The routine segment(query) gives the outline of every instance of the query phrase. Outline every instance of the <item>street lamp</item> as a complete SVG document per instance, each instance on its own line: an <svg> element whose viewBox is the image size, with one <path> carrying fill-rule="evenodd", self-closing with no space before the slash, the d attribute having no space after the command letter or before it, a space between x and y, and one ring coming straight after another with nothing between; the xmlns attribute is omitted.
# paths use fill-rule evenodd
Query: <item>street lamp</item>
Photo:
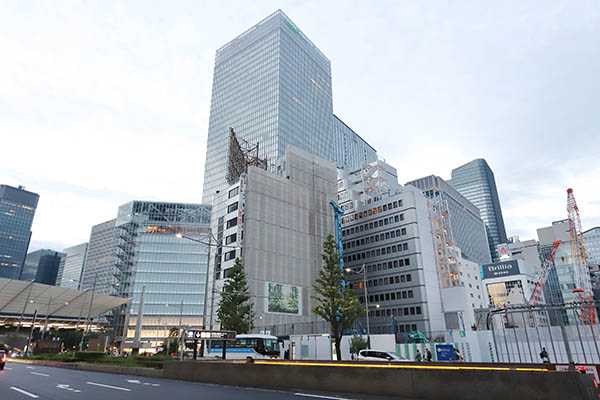
<svg viewBox="0 0 600 400"><path fill-rule="evenodd" d="M83 351L83 345L86 333L90 328L90 323L91 311L94 297L97 280L97 273L95 273L94 281L93 284L91 297L89 305L87 318L86 321L86 326L83 332L82 331L82 336L79 348L80 351ZM74 282L82 283L81 281L73 279L69 279L69 281ZM79 318L78 321L77 327L78 329L79 322ZM81 311L84 310L83 309L83 305L82 303L82 307Z"/></svg>
<svg viewBox="0 0 600 400"><path fill-rule="evenodd" d="M350 268L345 268L345 271L350 274L352 273L357 274L363 274L363 283L365 307L366 316L367 334L367 343L370 349L370 332L369 315L368 296L367 289L366 272L366 268L364 263L359 270L355 271L354 269ZM379 308L379 304L377 304L376 307Z"/></svg>

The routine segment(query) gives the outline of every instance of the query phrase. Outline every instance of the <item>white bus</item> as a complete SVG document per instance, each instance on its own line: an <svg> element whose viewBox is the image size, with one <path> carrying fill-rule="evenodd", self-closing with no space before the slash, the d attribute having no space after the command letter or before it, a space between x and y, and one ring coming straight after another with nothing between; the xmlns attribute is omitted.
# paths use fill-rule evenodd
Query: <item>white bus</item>
<svg viewBox="0 0 600 400"><path fill-rule="evenodd" d="M276 359L280 357L280 346L277 337L269 335L257 334L241 334L236 336L235 341L227 341L226 359ZM210 346L207 346L207 352L206 357L212 357L221 358L223 353L223 340L210 340Z"/></svg>

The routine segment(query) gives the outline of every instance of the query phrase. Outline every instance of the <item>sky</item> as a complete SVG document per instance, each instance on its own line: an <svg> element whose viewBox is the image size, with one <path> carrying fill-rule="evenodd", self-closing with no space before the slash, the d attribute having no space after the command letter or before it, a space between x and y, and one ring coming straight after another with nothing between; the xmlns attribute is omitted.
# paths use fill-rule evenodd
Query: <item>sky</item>
<svg viewBox="0 0 600 400"><path fill-rule="evenodd" d="M566 217L566 188L573 187L584 229L600 225L600 43L600 2L596 1L343 1L132 1L0 1L0 183L23 186L40 195L30 249L47 248L58 250L89 240L91 226L116 217L118 206L133 199L200 203L215 50L280 8L332 62L334 112L377 150L380 157L398 169L400 184L432 173L448 180L452 169L476 158L485 158L494 171L507 232L524 240L536 238L536 229Z"/></svg>

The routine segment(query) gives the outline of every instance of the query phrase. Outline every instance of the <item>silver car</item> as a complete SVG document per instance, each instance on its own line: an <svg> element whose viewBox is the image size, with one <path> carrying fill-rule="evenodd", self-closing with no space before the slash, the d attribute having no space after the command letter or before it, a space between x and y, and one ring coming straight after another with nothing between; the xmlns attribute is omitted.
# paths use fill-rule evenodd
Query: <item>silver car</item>
<svg viewBox="0 0 600 400"><path fill-rule="evenodd" d="M399 362L409 362L409 360L401 356L394 352L383 351L379 350L365 349L359 352L357 360L362 361L376 361Z"/></svg>

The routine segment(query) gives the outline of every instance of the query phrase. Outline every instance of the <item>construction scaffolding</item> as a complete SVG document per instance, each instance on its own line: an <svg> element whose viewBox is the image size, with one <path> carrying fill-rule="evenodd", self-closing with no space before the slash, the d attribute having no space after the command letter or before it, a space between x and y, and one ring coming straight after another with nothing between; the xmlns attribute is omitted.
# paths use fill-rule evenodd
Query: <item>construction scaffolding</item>
<svg viewBox="0 0 600 400"><path fill-rule="evenodd" d="M430 211L434 243L434 249L438 267L438 274L442 288L457 286L461 284L457 259L458 253L453 241L448 208L448 202L444 199L441 193L439 197L430 200Z"/></svg>
<svg viewBox="0 0 600 400"><path fill-rule="evenodd" d="M267 170L267 158L261 159L259 157L259 143L252 145L242 138L238 138L233 128L230 127L230 137L229 148L228 167L226 179L229 184L237 182L241 175L247 172L249 166L255 166L265 170Z"/></svg>

